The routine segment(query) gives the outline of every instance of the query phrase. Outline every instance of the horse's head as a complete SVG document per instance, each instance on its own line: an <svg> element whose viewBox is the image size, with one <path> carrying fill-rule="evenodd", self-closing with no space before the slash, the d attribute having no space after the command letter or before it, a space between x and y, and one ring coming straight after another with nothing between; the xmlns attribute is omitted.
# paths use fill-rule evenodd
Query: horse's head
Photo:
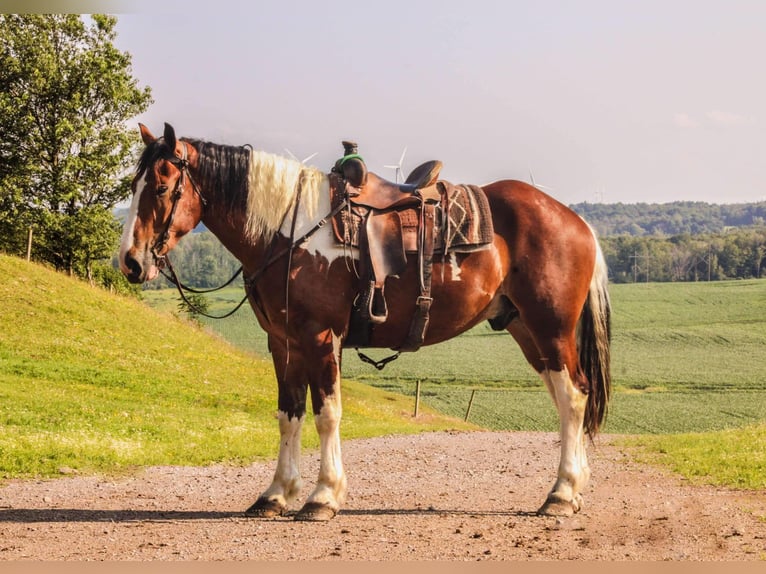
<svg viewBox="0 0 766 574"><path fill-rule="evenodd" d="M157 275L163 258L176 244L181 237L193 229L199 222L202 216L204 202L191 175L198 161L197 150L188 142L177 139L173 127L166 123L163 137L157 138L144 126L140 124L140 132L146 147L140 159L132 185L133 197L129 214L125 222L120 251L120 268L131 283L140 283L154 279Z"/></svg>

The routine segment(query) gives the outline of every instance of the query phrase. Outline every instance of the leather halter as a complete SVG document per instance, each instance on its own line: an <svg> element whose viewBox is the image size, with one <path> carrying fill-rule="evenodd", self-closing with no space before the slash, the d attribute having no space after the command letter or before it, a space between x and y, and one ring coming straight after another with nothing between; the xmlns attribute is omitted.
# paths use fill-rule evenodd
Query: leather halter
<svg viewBox="0 0 766 574"><path fill-rule="evenodd" d="M179 169L180 174L171 197L171 210L164 230L152 247L151 252L158 263L164 260L164 256L159 254L163 250L170 238L170 232L178 205L180 198L182 197L187 177L192 184L192 188L199 198L204 209L207 202L201 194L197 185L189 172L189 164L186 145L184 142L180 141L182 152L181 158L174 154L170 157L165 159Z"/></svg>

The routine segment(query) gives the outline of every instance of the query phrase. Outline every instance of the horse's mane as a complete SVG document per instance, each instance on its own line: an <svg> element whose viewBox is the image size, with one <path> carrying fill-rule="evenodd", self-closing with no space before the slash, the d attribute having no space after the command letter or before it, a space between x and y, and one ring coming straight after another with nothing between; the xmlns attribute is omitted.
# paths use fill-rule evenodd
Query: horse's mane
<svg viewBox="0 0 766 574"><path fill-rule="evenodd" d="M141 178L147 171L163 153L166 153L166 146L162 145L164 140L161 137L145 147L138 161L136 169L136 177Z"/></svg>
<svg viewBox="0 0 766 574"><path fill-rule="evenodd" d="M248 181L251 151L248 147L217 144L198 139L184 138L181 140L188 142L197 150L199 157L199 184L203 190L207 200L216 204L225 206L227 213L246 207L248 192Z"/></svg>
<svg viewBox="0 0 766 574"><path fill-rule="evenodd" d="M252 238L264 237L269 238L277 232L285 219L290 219L292 214L287 212L293 207L299 188L301 191L300 203L304 206L308 218L313 218L316 213L320 191L324 189L323 183L327 181L327 176L316 168L305 166L297 161L280 156L264 152L252 151L249 175L249 191L247 203L247 235Z"/></svg>
<svg viewBox="0 0 766 574"><path fill-rule="evenodd" d="M264 238L269 239L277 232L293 204L299 187L301 187L301 202L310 217L314 217L319 197L319 192L326 175L317 169L305 166L296 161L262 151L252 151L249 147L231 146L183 138L197 149L199 156L199 183L209 196L208 200L224 205L229 213L244 209L246 216L246 235L251 239Z"/></svg>
<svg viewBox="0 0 766 574"><path fill-rule="evenodd" d="M229 215L244 210L246 217L246 235L251 239L264 238L268 240L277 232L284 221L289 220L292 214L287 212L292 208L299 188L301 189L301 202L309 218L315 215L320 193L327 176L318 169L305 166L297 161L272 154L252 150L247 146L233 146L213 143L191 138L181 138L197 150L199 157L197 179L207 201L223 208ZM139 159L137 167L137 176L141 176L158 160L170 152L162 137L146 146Z"/></svg>

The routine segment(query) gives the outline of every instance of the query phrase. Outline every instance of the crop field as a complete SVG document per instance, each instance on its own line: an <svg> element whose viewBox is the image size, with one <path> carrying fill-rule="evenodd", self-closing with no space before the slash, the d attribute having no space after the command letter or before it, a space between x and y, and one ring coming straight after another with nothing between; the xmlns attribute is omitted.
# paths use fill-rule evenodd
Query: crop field
<svg viewBox="0 0 766 574"><path fill-rule="evenodd" d="M612 367L614 390L605 432L649 434L697 432L737 428L766 421L766 364L763 359L766 346L766 282L754 280L704 283L650 283L611 285L613 313ZM405 395L415 395L416 381L421 381L421 402L449 415L464 418L474 389L469 421L497 430L557 430L557 414L541 380L526 363L512 338L506 332L494 332L485 323L450 341L403 356L380 372L359 360L352 348L344 352L344 377ZM267 357L265 338L247 305L232 317L221 321L204 320L207 325L232 343ZM208 297L211 312L223 312L242 296L242 288L231 288ZM179 301L174 291L147 291L144 299L152 306L174 311ZM372 349L364 351L378 360L391 352L384 349Z"/></svg>

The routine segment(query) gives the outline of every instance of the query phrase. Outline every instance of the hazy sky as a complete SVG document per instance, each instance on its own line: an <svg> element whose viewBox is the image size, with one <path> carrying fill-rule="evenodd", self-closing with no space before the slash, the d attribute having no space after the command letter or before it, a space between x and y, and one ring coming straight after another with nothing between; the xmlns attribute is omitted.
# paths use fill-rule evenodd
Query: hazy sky
<svg viewBox="0 0 766 574"><path fill-rule="evenodd" d="M444 161L443 177L456 183L483 183L502 178L534 179L562 202L659 202L693 200L724 203L766 200L766 75L762 66L766 47L766 1L645 0L497 1L470 0L290 1L164 0L162 9L150 8L159 2L129 3L136 10L118 15L117 47L132 54L134 76L153 89L154 104L139 119L158 135L167 120L179 134L227 144L252 144L255 148L286 155L285 147L301 158L319 152L310 163L327 170L342 153L341 139L355 139L370 169L393 180L394 172L383 165L396 163L407 145L403 168L406 173L427 158Z"/></svg>

